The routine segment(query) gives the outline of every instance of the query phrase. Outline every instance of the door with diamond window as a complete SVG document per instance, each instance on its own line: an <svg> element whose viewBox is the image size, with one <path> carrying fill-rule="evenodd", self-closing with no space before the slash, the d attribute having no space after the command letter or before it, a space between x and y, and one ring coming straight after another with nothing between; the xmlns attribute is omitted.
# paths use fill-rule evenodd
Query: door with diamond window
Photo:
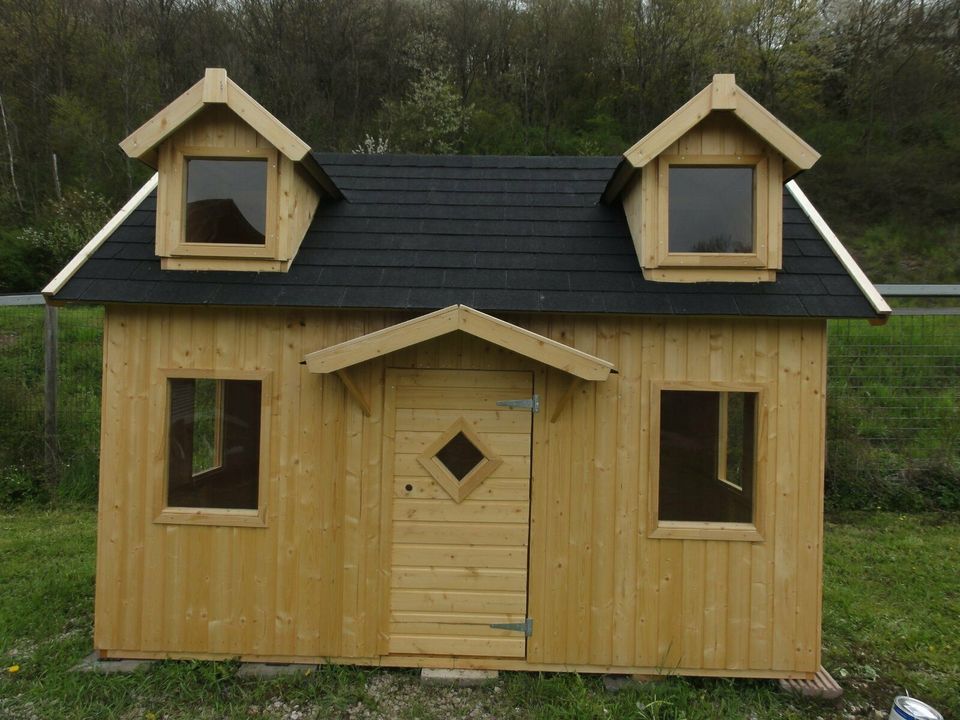
<svg viewBox="0 0 960 720"><path fill-rule="evenodd" d="M452 370L389 370L387 378L385 480L392 485L389 619L385 650L392 654L525 657L532 414L528 411L496 405L498 401L532 398L533 380L531 372ZM517 625L516 629L490 626Z"/></svg>

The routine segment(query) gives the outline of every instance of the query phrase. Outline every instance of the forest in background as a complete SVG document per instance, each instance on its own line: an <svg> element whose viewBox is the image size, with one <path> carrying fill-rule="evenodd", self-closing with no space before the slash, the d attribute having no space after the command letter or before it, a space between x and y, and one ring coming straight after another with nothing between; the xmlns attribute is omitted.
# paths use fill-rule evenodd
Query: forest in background
<svg viewBox="0 0 960 720"><path fill-rule="evenodd" d="M960 269L960 0L0 0L0 292L34 291L41 287L153 171L124 156L117 143L201 77L205 67L224 67L239 84L318 151L502 154L620 154L707 83L715 72L736 72L738 83L824 155L801 179L801 184L876 282L958 282Z"/></svg>

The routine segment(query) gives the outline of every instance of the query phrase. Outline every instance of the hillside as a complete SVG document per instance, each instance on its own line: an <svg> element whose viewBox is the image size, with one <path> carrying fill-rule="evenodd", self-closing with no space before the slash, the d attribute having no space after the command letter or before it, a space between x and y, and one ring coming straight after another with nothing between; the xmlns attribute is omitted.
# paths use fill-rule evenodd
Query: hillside
<svg viewBox="0 0 960 720"><path fill-rule="evenodd" d="M901 0L524 0L157 0L40 0L30 3L0 0L0 274L0 292L37 290L150 173L123 156L116 143L201 76L204 67L220 66L317 150L438 153L619 154L719 72L734 72L742 86L824 154L819 164L799 181L876 281L946 282L960 279L960 42L960 0L909 2Z"/></svg>

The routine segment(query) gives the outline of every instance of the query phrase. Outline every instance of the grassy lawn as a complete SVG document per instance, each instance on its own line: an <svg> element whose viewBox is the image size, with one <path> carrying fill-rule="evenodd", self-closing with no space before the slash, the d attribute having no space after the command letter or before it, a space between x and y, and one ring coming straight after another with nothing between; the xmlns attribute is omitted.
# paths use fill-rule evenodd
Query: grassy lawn
<svg viewBox="0 0 960 720"><path fill-rule="evenodd" d="M505 673L495 685L482 689L423 688L412 672L369 670L330 666L305 676L266 681L236 678L237 663L164 662L131 676L108 676L68 672L91 648L95 513L87 508L65 510L19 510L0 519L0 718L284 718L291 720L322 718L703 718L886 718L893 696L905 690L932 703L949 719L960 712L960 516L937 515L854 514L834 517L827 525L824 625L824 663L846 688L843 704L826 707L781 695L771 682L672 679L615 694L605 693L599 677Z"/></svg>

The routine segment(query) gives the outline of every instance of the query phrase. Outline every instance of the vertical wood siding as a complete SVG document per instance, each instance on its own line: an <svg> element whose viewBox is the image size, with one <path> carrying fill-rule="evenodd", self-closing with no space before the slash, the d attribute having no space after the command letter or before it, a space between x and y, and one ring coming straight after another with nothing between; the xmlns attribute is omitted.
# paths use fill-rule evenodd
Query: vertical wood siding
<svg viewBox="0 0 960 720"><path fill-rule="evenodd" d="M108 651L218 653L233 655L376 658L387 646L382 600L391 556L380 544L381 518L391 512L392 483L381 488L381 436L394 430L383 418L385 367L510 369L531 371L544 409L534 418L528 610L535 629L526 646L529 663L685 671L813 672L819 661L825 326L822 321L510 316L509 321L614 362L620 372L603 383L580 383L554 423L553 408L569 387L570 377L466 335L452 334L353 368L354 379L373 407L367 418L336 377L312 375L299 363L304 354L409 318L401 313L126 307L112 306L106 315L95 645ZM769 388L767 434L757 450L767 453L762 542L648 538L651 383L660 380L766 383ZM162 482L165 387L158 368L271 371L272 394L266 528L156 524L155 489Z"/></svg>

